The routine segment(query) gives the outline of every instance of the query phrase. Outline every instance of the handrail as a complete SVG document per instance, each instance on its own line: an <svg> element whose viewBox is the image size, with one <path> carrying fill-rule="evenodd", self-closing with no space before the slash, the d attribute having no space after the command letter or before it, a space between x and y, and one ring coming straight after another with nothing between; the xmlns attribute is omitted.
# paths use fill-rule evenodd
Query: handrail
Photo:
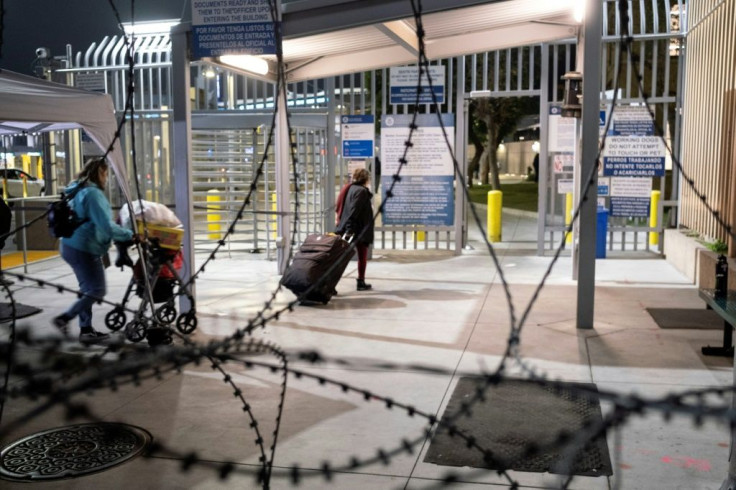
<svg viewBox="0 0 736 490"><path fill-rule="evenodd" d="M11 198L6 200L11 209L12 214L15 218L15 229L22 227L21 232L22 247L17 241L15 245L19 245L18 249L23 255L23 263L24 273L28 273L28 240L26 222L26 211L46 211L46 203L61 199L61 195L48 195L46 196L36 196L21 198ZM45 226L45 219L42 224Z"/></svg>

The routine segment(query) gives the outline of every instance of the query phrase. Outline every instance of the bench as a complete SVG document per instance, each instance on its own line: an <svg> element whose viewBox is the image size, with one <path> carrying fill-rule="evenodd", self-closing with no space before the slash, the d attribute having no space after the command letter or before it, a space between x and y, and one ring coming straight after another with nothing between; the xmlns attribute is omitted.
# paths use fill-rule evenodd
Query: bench
<svg viewBox="0 0 736 490"><path fill-rule="evenodd" d="M708 309L712 309L724 320L723 335L723 345L715 347L707 346L701 348L703 355L721 356L730 357L734 357L733 334L733 325L736 325L736 291L729 291L726 297L715 298L715 289L699 289L699 297L704 300Z"/></svg>

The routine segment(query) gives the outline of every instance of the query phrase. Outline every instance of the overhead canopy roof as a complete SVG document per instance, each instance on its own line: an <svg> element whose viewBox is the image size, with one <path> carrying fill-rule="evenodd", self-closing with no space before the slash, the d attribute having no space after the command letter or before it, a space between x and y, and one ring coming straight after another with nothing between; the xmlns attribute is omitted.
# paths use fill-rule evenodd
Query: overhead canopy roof
<svg viewBox="0 0 736 490"><path fill-rule="evenodd" d="M418 49L415 20L409 0L366 1L362 0L297 0L283 3L284 56L289 81L306 80L360 71L413 63L417 61ZM578 25L573 19L574 0L422 0L422 21L425 31L425 43L428 59L438 59L572 38L576 36Z"/></svg>
<svg viewBox="0 0 736 490"><path fill-rule="evenodd" d="M84 129L87 134L102 150L106 150L114 139L117 128L117 122L111 97L109 95L83 90L0 69L0 135L18 134L57 130ZM129 183L120 144L116 144L108 158L125 195L130 198Z"/></svg>

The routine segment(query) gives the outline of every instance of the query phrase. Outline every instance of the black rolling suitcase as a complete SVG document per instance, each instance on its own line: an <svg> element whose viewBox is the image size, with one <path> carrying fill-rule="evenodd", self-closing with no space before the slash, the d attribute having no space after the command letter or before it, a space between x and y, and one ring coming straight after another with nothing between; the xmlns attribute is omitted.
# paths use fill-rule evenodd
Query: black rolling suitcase
<svg viewBox="0 0 736 490"><path fill-rule="evenodd" d="M285 273L282 281L283 285L299 296L312 286L319 283L301 300L305 300L327 304L333 295L335 288L355 251L345 253L350 246L348 241L337 235L332 234L326 235L313 234L308 236L294 256L292 263Z"/></svg>

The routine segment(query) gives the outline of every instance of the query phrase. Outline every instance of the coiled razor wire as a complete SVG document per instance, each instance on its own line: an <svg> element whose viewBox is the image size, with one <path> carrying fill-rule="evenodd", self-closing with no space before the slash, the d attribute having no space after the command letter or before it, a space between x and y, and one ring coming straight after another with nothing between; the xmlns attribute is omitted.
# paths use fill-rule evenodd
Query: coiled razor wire
<svg viewBox="0 0 736 490"><path fill-rule="evenodd" d="M504 382L509 359L520 366L528 379L542 386L573 391L575 397L595 396L612 404L613 408L601 423L574 434L560 433L553 446L563 449L562 468L569 468L576 453L589 442L611 430L618 430L630 417L658 411L667 422L674 415L687 415L697 427L709 420L726 421L732 429L736 428L736 415L726 396L733 396L734 387L696 389L654 398L603 390L589 392L583 387L571 387L542 373L522 357L520 350L522 329L564 247L564 235L542 279L518 321L512 295L493 247L483 232L486 245L504 289L510 316L510 330L506 349L496 369L486 373L454 371L416 364L369 363L346 359L329 359L314 351L287 353L274 344L249 336L290 311L334 271L336 264L311 288L278 310L273 304L283 284L278 285L261 309L242 327L223 339L200 343L178 334L181 343L152 349L118 343L109 344L102 353L86 358L62 357L59 338L34 338L29 330L19 330L16 325L13 291L1 285L13 313L7 341L0 344L0 352L6 361L3 389L0 393L0 423L5 402L14 399L44 400L41 404L16 419L12 425L0 426L0 438L56 406L64 406L67 419L82 417L93 421L102 419L88 405L74 400L81 394L117 389L127 385L138 386L147 379L159 379L182 371L185 366L207 363L222 379L242 407L259 453L259 466L251 466L230 462L218 463L201 458L196 452L183 453L167 446L165 441L155 442L148 456L173 457L181 461L182 472L196 466L213 469L222 479L234 474L250 474L262 488L270 488L273 478L285 479L296 485L306 478L322 477L329 483L338 473L351 471L377 463L388 465L399 455L416 453L419 447L438 430L443 430L482 454L485 461L505 464L499 456L483 446L483 442L459 429L456 423L461 417L472 416L474 406L486 399L489 388ZM289 468L273 468L289 377L303 381L309 380L364 400L426 421L426 431L414 439L401 439L392 447L375 449L373 457L346 456L342 462L325 461L318 470L301 468L297 463ZM414 371L429 374L474 376L479 379L473 397L463 403L459 413L441 418L411 405L350 384L289 366L290 358L317 366L334 365L345 367ZM233 379L233 367L249 370L265 370L281 377L278 408L270 445L266 442L244 391ZM188 280L186 287L204 273L206 265L213 261L245 211L263 173L266 156L273 143L273 133L278 110L286 111L288 135L292 134L288 107L280 107L277 98L266 149L247 194L235 218L202 265ZM419 86L423 75L431 87L426 54L421 0L411 0L419 45ZM419 104L418 91L408 138L396 173L374 218L380 214L401 179L401 170L410 163L407 158L415 131ZM698 190L665 140L666 147L683 178L732 239L736 239L731 227ZM624 30L619 41L633 63L634 57L628 27L628 1L620 0L618 4ZM53 287L60 293L84 294L60 284L5 271L4 275L30 281L43 288ZM280 24L276 23L278 69L277 94L286 89ZM584 179L585 190L573 213L573 219L565 231L569 233L596 178L595 165ZM44 355L39 366L18 356L16 348L19 344L43 350ZM658 136L664 140L664 133L654 117L641 73L636 74L643 101L652 116ZM290 137L290 155L295 185L298 185L296 143ZM458 161L452 154L455 173L464 192L468 193ZM520 486L505 469L496 471L513 488ZM461 479L455 471L448 471L440 482L450 484ZM548 448L529 444L524 453L531 457ZM134 54L130 43L128 73L133 80ZM568 488L574 476L560 477L559 488ZM108 153L119 139L125 120L124 114ZM254 360L253 354L266 354L275 358L273 362ZM97 303L109 304L126 311L133 311L103 298L95 298ZM470 207L477 225L483 231L483 224L474 205ZM294 209L294 231L299 219L298 192ZM352 255L356 242L367 230L363 229L345 253ZM10 372L23 379L10 387ZM153 313L144 320L162 327ZM598 154L599 159L606 142L607 126ZM721 401L711 405L705 400L713 395ZM274 20L277 13L275 2L271 0L270 5ZM129 90L126 108L132 104L133 90ZM617 92L615 88L611 111L615 111ZM450 140L443 126L443 133L449 150ZM477 474L487 474L489 470L477 470ZM289 257L296 243L292 239Z"/></svg>

